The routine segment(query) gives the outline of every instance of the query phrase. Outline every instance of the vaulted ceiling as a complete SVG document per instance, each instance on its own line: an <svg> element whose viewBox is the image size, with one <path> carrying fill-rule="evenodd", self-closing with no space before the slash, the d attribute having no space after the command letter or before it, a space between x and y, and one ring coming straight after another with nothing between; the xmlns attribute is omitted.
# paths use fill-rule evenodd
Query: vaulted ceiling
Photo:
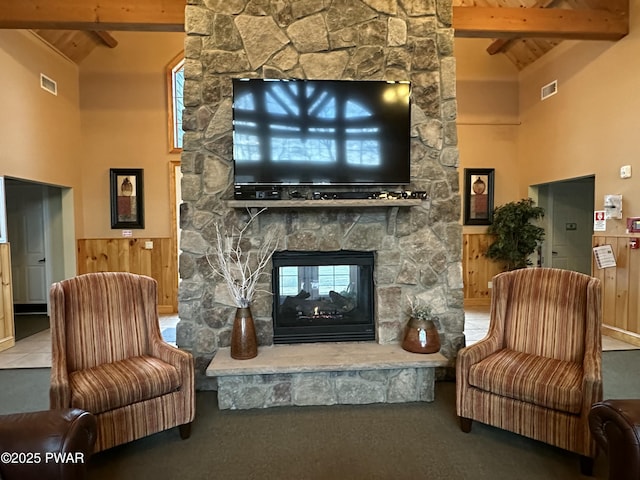
<svg viewBox="0 0 640 480"><path fill-rule="evenodd" d="M629 0L454 0L453 23L456 36L493 39L487 49L487 55L504 54L520 69L534 62L564 39L597 40L617 41L628 33ZM98 44L116 48L117 40L106 30L153 31L184 31L184 14L185 0L67 0L0 0L0 28L29 28L73 61L79 64Z"/></svg>
<svg viewBox="0 0 640 480"><path fill-rule="evenodd" d="M520 69L534 62L565 39L617 41L628 34L629 0L453 0L454 8L454 17L453 22L457 36L473 36L495 38L486 50L489 55L504 54ZM466 26L470 16L476 17L473 21L486 23L488 32L474 32ZM484 12L483 21L478 18L478 12ZM500 7L506 10L495 10Z"/></svg>

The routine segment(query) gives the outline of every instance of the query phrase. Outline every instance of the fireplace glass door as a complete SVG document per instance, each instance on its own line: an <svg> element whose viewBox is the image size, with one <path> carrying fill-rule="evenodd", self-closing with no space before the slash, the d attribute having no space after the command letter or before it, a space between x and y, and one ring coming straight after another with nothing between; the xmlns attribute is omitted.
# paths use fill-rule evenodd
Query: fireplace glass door
<svg viewBox="0 0 640 480"><path fill-rule="evenodd" d="M373 275L374 257L372 252L339 251L331 252L285 252L275 252L273 257L274 325L274 343L296 343L326 341L352 341L375 340L373 307Z"/></svg>

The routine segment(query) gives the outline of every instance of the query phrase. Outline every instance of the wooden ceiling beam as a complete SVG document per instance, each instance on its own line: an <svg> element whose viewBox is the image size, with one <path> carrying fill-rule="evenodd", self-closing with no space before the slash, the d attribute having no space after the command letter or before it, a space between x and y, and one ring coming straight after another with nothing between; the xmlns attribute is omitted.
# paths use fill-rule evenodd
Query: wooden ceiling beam
<svg viewBox="0 0 640 480"><path fill-rule="evenodd" d="M503 51L504 51L515 38L501 38L496 40L487 48L487 52L491 55L494 55ZM552 5L556 0L537 0L531 8L545 8Z"/></svg>
<svg viewBox="0 0 640 480"><path fill-rule="evenodd" d="M184 22L185 0L138 0L125 2L121 0L0 0L0 28L25 29L58 29L102 31L111 30L142 31L184 31Z"/></svg>
<svg viewBox="0 0 640 480"><path fill-rule="evenodd" d="M492 38L508 38L525 37L574 39L589 40L618 40L628 34L629 30L628 16L604 10L575 10L552 8L521 8L453 7L453 25L456 36L461 37Z"/></svg>
<svg viewBox="0 0 640 480"><path fill-rule="evenodd" d="M115 48L118 44L118 42L109 32L103 31L93 31L92 33L97 36L102 43L107 46L111 48Z"/></svg>

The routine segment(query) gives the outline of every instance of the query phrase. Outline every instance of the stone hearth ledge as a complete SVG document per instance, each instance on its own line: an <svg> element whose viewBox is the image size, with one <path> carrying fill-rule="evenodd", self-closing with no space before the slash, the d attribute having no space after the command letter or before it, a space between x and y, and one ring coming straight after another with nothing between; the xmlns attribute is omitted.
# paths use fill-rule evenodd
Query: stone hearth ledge
<svg viewBox="0 0 640 480"><path fill-rule="evenodd" d="M220 409L238 409L265 408L278 406L389 403L398 403L420 401L434 401L435 368L447 366L449 361L440 353L428 354L416 354L405 351L397 344L380 344L368 342L341 342L266 346L259 348L258 357L248 360L235 360L231 358L229 348L220 348L206 370L207 377L216 377L218 385L218 403Z"/></svg>

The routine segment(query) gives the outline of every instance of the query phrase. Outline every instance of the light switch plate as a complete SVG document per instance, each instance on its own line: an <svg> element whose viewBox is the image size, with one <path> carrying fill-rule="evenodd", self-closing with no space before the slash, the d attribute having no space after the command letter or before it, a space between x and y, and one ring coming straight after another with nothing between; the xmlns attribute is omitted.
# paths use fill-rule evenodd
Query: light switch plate
<svg viewBox="0 0 640 480"><path fill-rule="evenodd" d="M624 178L623 179L627 178L631 178L631 165L625 165L620 168L620 178Z"/></svg>

